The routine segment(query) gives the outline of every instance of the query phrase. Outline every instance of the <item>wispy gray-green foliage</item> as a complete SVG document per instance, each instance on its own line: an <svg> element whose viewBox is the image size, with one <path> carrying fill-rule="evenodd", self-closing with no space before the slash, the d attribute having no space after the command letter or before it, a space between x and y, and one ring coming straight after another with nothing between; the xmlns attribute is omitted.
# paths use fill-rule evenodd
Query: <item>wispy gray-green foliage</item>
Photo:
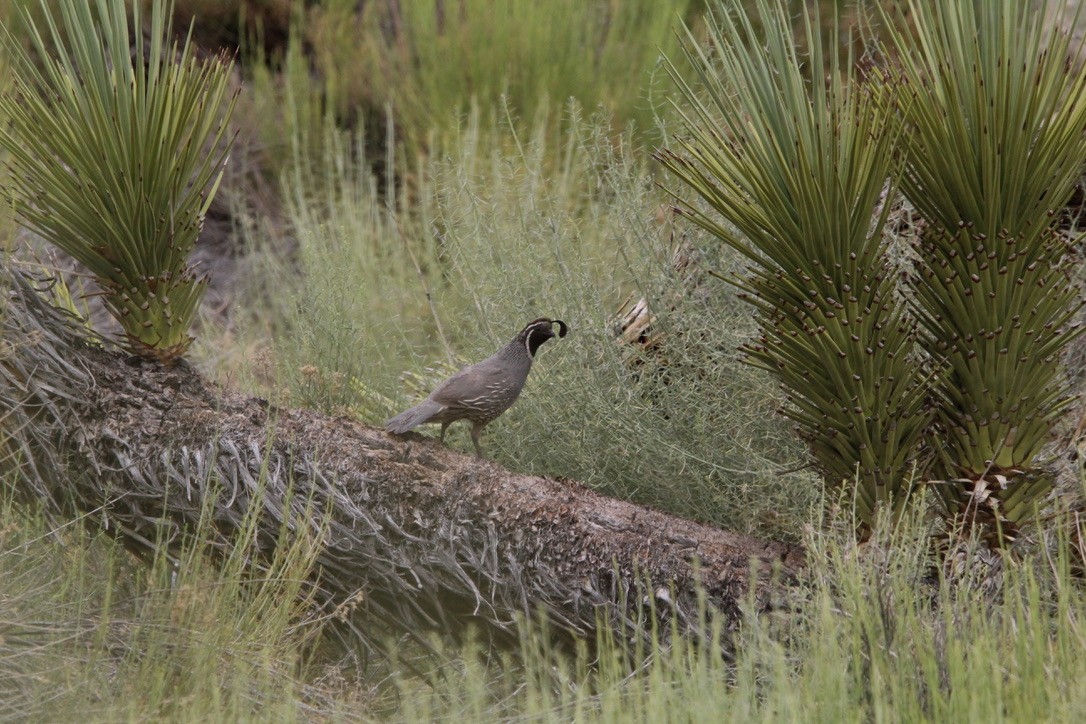
<svg viewBox="0 0 1086 724"><path fill-rule="evenodd" d="M745 256L751 266L734 280L754 310L760 337L744 347L749 362L776 375L789 397L784 413L794 421L828 485L857 480L856 506L859 522L870 526L880 505L900 511L917 470L919 443L929 421L924 382L929 372L913 352L917 325L902 310L896 295L896 277L882 232L892 194L899 125L892 114L883 114L857 76L854 56L840 62L835 47L824 53L818 18L803 11L801 27L804 52L794 44L793 23L784 5L758 0L752 13L720 4L710 16L707 49L687 30L685 53L698 72L695 85L674 74L683 98L679 108L686 129L659 158L687 186L675 192L687 217ZM687 200L692 193L706 201L712 211L702 210Z"/></svg>
<svg viewBox="0 0 1086 724"><path fill-rule="evenodd" d="M449 298L460 299L464 313L445 322L463 328L466 357L477 360L511 338L523 322L544 313L570 322L570 336L547 347L536 362L522 400L487 433L497 458L515 468L571 477L613 495L659 506L680 514L746 530L788 528L816 496L794 483L805 478L779 473L800 459L783 426L770 417L779 400L765 375L740 365L736 349L748 328L733 298L706 270L736 263L735 257L711 246L702 234L677 232L649 173L648 160L635 153L627 137L614 144L602 119L575 119L560 148L550 147L541 134L497 153L493 141L468 135L449 160L434 166L434 219L449 264ZM618 305L630 297L646 300L660 344L646 349L618 343ZM546 156L557 157L556 171L547 171Z"/></svg>
<svg viewBox="0 0 1086 724"><path fill-rule="evenodd" d="M808 478L778 471L800 466L800 452L772 411L780 401L763 373L740 365L735 350L751 329L731 295L705 271L735 263L735 258L697 232L678 234L671 226L663 196L654 187L646 159L636 157L627 137L614 144L607 118L584 119L571 107L561 147L550 145L545 122L530 137L469 123L445 158L417 169L419 199L414 215L397 208L396 221L350 142L315 165L322 171L292 176L287 182L302 274L294 278L273 265L269 275L278 331L272 348L281 384L293 399L334 409L352 409L376 424L414 403L456 367L488 356L536 316L559 317L571 324L571 335L546 346L538 358L519 403L486 430L487 453L514 469L569 476L612 494L745 530L794 531L818 491L786 482ZM655 316L651 329L660 335L658 346L620 345L620 305L643 297ZM454 447L465 444L463 432L455 425L448 438Z"/></svg>
<svg viewBox="0 0 1086 724"><path fill-rule="evenodd" d="M888 101L887 112L901 112L908 124L902 139L908 156L902 189L928 224L916 246L916 272L910 277L914 306L924 327L923 344L933 359L947 362L950 371L934 388L939 423L928 439L938 458L933 473L947 508L1000 526L1012 538L1053 483L1040 454L1072 398L1059 358L1075 333L1074 317L1082 304L1081 291L1070 272L1072 241L1055 228L1054 214L1066 203L1086 164L1086 75L1081 71L1082 43L1067 30L1075 24L1066 3L1025 3L1014 0L907 2L908 25L885 15L902 83Z"/></svg>
<svg viewBox="0 0 1086 724"><path fill-rule="evenodd" d="M303 143L283 186L289 219L298 244L296 255L286 257L277 249L259 248L257 284L263 287L250 298L265 300L258 308L245 310L259 326L272 326L275 375L294 404L341 412L360 404L360 385L376 393L393 394L403 360L411 358L411 350L424 345L433 327L427 300L428 276L440 270L437 246L420 242L420 222L401 200L384 198L369 165L360 139L326 125L319 158L305 155L313 147ZM378 411L366 416L373 422L390 410L378 397ZM404 318L417 324L413 329L396 323Z"/></svg>
<svg viewBox="0 0 1086 724"><path fill-rule="evenodd" d="M219 58L199 59L188 40L178 46L172 39L171 5L162 0L152 2L148 42L144 37L141 3L133 4L131 24L124 0L62 0L41 6L44 30L27 14L30 50L5 30L5 46L11 65L15 89L0 98L0 112L7 121L0 129L0 144L9 156L5 191L23 224L86 266L102 289L105 306L119 322L133 351L167 360L181 354L191 341L188 330L206 286L206 278L186 262L224 168L226 123L234 102L227 96L229 64Z"/></svg>

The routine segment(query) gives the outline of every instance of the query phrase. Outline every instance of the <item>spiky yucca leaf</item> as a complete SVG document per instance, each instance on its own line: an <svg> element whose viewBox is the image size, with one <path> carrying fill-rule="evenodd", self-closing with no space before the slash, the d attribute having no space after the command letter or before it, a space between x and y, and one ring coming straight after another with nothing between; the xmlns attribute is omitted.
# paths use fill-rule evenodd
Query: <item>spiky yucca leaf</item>
<svg viewBox="0 0 1086 724"><path fill-rule="evenodd" d="M739 232L679 198L682 210L694 221L748 257L753 266L737 283L755 309L762 338L745 348L749 361L778 376L791 402L784 412L795 421L826 481L833 486L858 478L857 511L863 523L873 522L878 506L889 504L900 510L908 491L920 438L931 417L925 406L925 369L913 355L917 324L902 313L894 297L896 280L882 235L887 203L878 214L879 203L893 194L895 122L891 114L880 113L867 89L858 82L851 59L843 65L837 61L836 45L825 55L820 38L818 17L803 13L807 55L803 57L793 44L793 23L782 5L758 0L754 18L741 9L720 9L708 19L711 53L699 48L687 30L686 54L699 74L700 87L688 85L674 72L686 106L680 107L689 135L659 155L661 162ZM822 82L822 69L829 67L828 81Z"/></svg>
<svg viewBox="0 0 1086 724"><path fill-rule="evenodd" d="M1070 35L1045 19L1054 6L1010 0L903 0L909 23L887 22L906 91L888 99L888 110L898 109L907 121L908 161L902 189L930 225L917 244L916 271L910 276L925 344L933 357L946 360L950 371L935 388L939 424L931 440L939 458L933 473L950 512L980 513L995 535L1013 535L1053 483L1038 456L1069 397L1059 364L1060 354L1074 334L1072 318L1083 301L1067 270L1069 242L1055 229L1053 215L1067 200L1086 160L1086 75L1072 63Z"/></svg>
<svg viewBox="0 0 1086 724"><path fill-rule="evenodd" d="M40 30L29 13L23 15L30 34L31 53L5 30L4 37L14 76L14 90L0 98L0 112L7 121L0 129L0 143L9 154L7 189L23 224L85 265L102 288L105 305L121 325L134 352L169 360L182 353L191 341L188 330L208 281L186 262L222 173L226 151L223 141L234 100L227 97L229 65L221 59L199 60L188 38L180 47L170 43L172 4L159 0L152 3L149 43L144 39L141 3L133 3L131 27L124 0L63 0L40 4L46 30Z"/></svg>

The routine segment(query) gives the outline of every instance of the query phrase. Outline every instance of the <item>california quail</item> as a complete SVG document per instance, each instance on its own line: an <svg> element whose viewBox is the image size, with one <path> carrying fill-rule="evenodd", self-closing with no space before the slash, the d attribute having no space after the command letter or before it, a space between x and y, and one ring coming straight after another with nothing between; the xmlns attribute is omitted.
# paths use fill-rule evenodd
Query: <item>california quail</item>
<svg viewBox="0 0 1086 724"><path fill-rule="evenodd" d="M541 318L531 322L510 342L489 358L463 369L442 383L421 403L387 421L386 430L396 434L402 434L424 423L441 423L441 441L443 442L447 428L454 421L465 419L472 422L471 436L477 455L483 457L479 439L482 429L509 408L519 396L531 367L534 355L542 344L555 336L552 325L558 324L558 337L565 337L569 328L564 321Z"/></svg>

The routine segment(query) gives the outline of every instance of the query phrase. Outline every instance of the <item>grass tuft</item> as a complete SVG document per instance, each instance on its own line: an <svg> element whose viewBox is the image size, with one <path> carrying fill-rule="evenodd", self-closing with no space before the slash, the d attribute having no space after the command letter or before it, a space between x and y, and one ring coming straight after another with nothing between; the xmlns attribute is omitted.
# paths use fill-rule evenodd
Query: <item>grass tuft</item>
<svg viewBox="0 0 1086 724"><path fill-rule="evenodd" d="M805 585L784 612L759 616L749 613L739 631L725 636L719 625L708 624L709 641L658 640L632 670L622 639L604 640L596 651L568 655L551 649L544 625L527 623L519 660L483 657L469 646L424 677L396 676L402 704L397 720L684 721L948 721L1044 719L1079 720L1086 714L1086 699L1078 683L1086 672L1081 652L1085 642L1086 605L1081 582L1068 573L1068 521L1056 526L1051 544L1022 563L1005 567L976 540L961 553L973 558L969 576L940 573L927 554L931 532L923 520L908 512L894 528L878 524L869 543L858 547L851 532L854 522L808 535L809 570Z"/></svg>
<svg viewBox="0 0 1086 724"><path fill-rule="evenodd" d="M173 559L160 555L148 568L139 564L105 532L94 532L95 513L53 529L35 512L12 504L6 495L0 510L0 576L5 582L0 598L0 718L44 721L99 720L236 720L256 717L279 720L300 718L307 687L305 651L321 628L310 604L309 572L316 550L313 541L286 536L258 576L249 568L252 549L241 544L224 558L213 546L216 537L211 523L175 549Z"/></svg>

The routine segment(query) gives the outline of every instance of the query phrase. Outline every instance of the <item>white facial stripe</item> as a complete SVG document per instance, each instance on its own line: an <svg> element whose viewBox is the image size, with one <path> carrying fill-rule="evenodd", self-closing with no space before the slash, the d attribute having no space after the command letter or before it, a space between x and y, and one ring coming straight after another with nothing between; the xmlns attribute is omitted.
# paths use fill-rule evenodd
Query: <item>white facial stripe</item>
<svg viewBox="0 0 1086 724"><path fill-rule="evenodd" d="M532 352L531 343L531 338L534 333L543 331L547 328L548 323L541 322L528 327L525 337L525 347L526 351L530 357L534 356Z"/></svg>

